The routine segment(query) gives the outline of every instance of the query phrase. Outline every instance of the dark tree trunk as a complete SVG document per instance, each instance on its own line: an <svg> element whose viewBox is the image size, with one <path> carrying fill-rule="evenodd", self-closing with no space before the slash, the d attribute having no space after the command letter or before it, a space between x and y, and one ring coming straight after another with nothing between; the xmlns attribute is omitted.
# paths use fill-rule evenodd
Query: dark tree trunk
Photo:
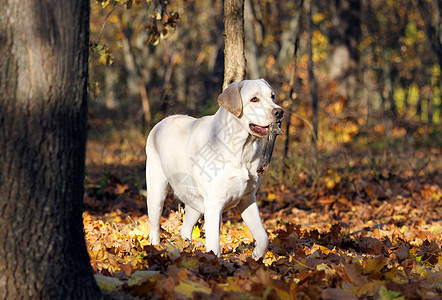
<svg viewBox="0 0 442 300"><path fill-rule="evenodd" d="M224 73L223 90L229 86L233 82L245 80L246 62L244 52L244 0L225 0L224 5L225 42L224 59Z"/></svg>
<svg viewBox="0 0 442 300"><path fill-rule="evenodd" d="M312 0L307 0L306 3L307 33L308 31L308 66L309 80L310 92L312 99L312 111L313 135L312 142L316 150L316 143L318 136L318 103L317 88L317 84L313 69L312 38L313 38L312 33L313 33L312 26L312 4L313 6Z"/></svg>
<svg viewBox="0 0 442 300"><path fill-rule="evenodd" d="M98 299L101 294L92 274L83 233L82 214L87 105L89 20L89 1L73 0L69 1L49 0L7 0L2 5L0 16L0 299Z"/></svg>
<svg viewBox="0 0 442 300"><path fill-rule="evenodd" d="M423 20L424 20L427 36L431 43L432 48L437 57L439 65L440 72L439 79L439 87L442 92L442 24L442 16L441 18L442 10L442 0L436 0L430 1L418 0L418 6ZM439 116L442 111L442 101L440 101L439 108Z"/></svg>
<svg viewBox="0 0 442 300"><path fill-rule="evenodd" d="M290 84L290 93L289 95L291 111L288 112L288 116L286 119L286 129L284 147L284 160L288 159L288 156L290 144L290 136L291 118L294 111L297 105L295 101L297 96L295 91L297 91L299 83L298 76L298 67L297 62L299 46L300 37L302 30L302 20L303 16L304 0L300 0L302 1L297 2L298 6L298 11L294 17L290 22L290 28L289 32L294 35L291 38L287 37L287 39L292 39L294 44L292 56L292 67L289 84ZM285 174L288 166L284 164L283 174ZM283 60L283 55L278 57L278 61L279 59ZM284 49L284 46L280 47ZM284 35L285 33L281 34Z"/></svg>
<svg viewBox="0 0 442 300"><path fill-rule="evenodd" d="M335 11L332 20L332 27L330 31L330 42L333 47L331 54L330 74L330 78L338 81L339 91L344 95L348 97L353 97L357 86L357 79L359 59L359 54L358 47L361 34L360 23L360 17L361 5L359 0L333 0Z"/></svg>

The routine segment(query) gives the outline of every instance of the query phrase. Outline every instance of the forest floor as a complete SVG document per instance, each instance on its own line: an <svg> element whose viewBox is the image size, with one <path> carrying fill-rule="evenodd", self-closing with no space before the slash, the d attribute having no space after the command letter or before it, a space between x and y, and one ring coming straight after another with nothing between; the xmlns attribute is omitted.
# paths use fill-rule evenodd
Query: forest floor
<svg viewBox="0 0 442 300"><path fill-rule="evenodd" d="M203 219L194 230L192 245L178 237L183 215L177 200L170 196L166 201L162 221L162 245L155 247L148 244L149 223L144 195L145 161L144 145L147 135L126 121L111 116L98 117L91 113L86 165L84 226L88 250L97 281L108 296L116 298L167 299L207 298L214 299L438 299L442 296L442 257L441 246L442 224L442 159L441 154L442 132L440 127L420 127L404 134L404 128L393 128L388 135L378 126L344 144L322 146L313 158L309 142L298 142L287 159L282 158L284 137L279 138L270 170L265 175L257 196L263 221L270 239L269 249L264 259L257 261L250 258L254 240L235 209L224 214L221 235L222 256L218 257L204 252L204 240Z"/></svg>

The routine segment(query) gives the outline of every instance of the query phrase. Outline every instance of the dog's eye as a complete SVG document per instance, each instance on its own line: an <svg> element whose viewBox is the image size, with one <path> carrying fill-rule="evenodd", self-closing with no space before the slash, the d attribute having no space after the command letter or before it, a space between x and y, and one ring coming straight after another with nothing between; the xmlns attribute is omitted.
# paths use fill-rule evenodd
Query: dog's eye
<svg viewBox="0 0 442 300"><path fill-rule="evenodd" d="M275 100L275 94L272 94L271 96L272 100Z"/></svg>
<svg viewBox="0 0 442 300"><path fill-rule="evenodd" d="M254 97L249 101L254 102L259 102L259 99L256 97Z"/></svg>

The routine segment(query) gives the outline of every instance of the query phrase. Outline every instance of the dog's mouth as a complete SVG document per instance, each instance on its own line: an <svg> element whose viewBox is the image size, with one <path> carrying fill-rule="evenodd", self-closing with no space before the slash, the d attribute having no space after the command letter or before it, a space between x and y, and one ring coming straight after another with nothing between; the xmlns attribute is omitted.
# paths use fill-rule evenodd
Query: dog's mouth
<svg viewBox="0 0 442 300"><path fill-rule="evenodd" d="M253 134L257 136L262 138L266 136L269 126L261 126L251 123L250 122L249 127L250 129Z"/></svg>

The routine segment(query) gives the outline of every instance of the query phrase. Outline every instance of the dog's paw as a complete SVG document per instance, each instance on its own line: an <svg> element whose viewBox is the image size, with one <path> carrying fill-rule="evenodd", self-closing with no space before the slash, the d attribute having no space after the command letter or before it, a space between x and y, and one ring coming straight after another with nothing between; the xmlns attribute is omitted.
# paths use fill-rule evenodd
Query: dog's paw
<svg viewBox="0 0 442 300"><path fill-rule="evenodd" d="M187 234L183 232L182 231L180 235L183 240L188 241L192 244L192 238L191 234Z"/></svg>
<svg viewBox="0 0 442 300"><path fill-rule="evenodd" d="M160 240L158 239L149 239L150 243L150 245L159 245L160 244Z"/></svg>
<svg viewBox="0 0 442 300"><path fill-rule="evenodd" d="M216 249L212 249L208 248L207 247L206 245L206 252L209 253L210 253L218 257L222 256L221 255L221 251L220 248Z"/></svg>
<svg viewBox="0 0 442 300"><path fill-rule="evenodd" d="M256 244L255 248L252 253L252 258L256 260L258 260L265 257L267 251L268 245L268 239L266 239L259 243L260 242L256 242Z"/></svg>
<svg viewBox="0 0 442 300"><path fill-rule="evenodd" d="M258 260L265 257L266 251L267 253L267 248L263 249L258 249L258 247L256 247L252 253L252 258L256 260Z"/></svg>
<svg viewBox="0 0 442 300"><path fill-rule="evenodd" d="M160 234L153 233L152 230L149 235L149 240L151 245L156 245L160 244Z"/></svg>

